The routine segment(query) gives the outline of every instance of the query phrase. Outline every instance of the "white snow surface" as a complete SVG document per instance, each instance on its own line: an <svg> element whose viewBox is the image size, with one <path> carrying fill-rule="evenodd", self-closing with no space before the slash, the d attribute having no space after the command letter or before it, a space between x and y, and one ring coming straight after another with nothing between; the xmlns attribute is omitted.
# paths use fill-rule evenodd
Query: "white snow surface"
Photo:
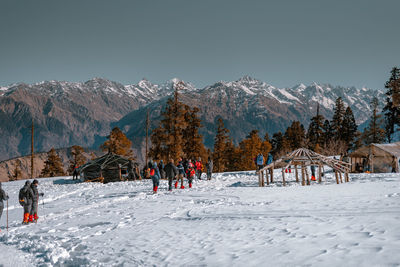
<svg viewBox="0 0 400 267"><path fill-rule="evenodd" d="M167 191L167 181L161 181L159 193L151 194L151 180L103 184L95 183L71 183L71 176L39 180L39 191L46 193L39 207L39 220L37 224L21 225L23 211L17 202L18 192L24 181L3 183L3 189L10 195L9 206L9 232L5 230L6 218L6 207L1 218L0 249L0 266L194 266L400 266L400 174L351 174L349 183L335 184L332 173L327 173L322 184L313 183L309 186L302 186L294 182L294 174L288 174L288 186L282 187L279 172L275 174L275 184L260 188L255 172L215 173L211 181L196 180L192 189L175 189L171 192Z"/></svg>

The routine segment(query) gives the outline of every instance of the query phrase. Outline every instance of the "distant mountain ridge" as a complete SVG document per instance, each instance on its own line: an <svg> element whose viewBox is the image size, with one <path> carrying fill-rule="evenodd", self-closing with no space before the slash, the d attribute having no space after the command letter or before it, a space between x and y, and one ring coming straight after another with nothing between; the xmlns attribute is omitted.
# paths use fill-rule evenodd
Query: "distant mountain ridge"
<svg viewBox="0 0 400 267"><path fill-rule="evenodd" d="M173 94L174 85L181 80L176 78L159 85L144 79L135 84L127 85L101 78L95 78L85 82L47 81L29 85L24 83L0 87L0 134L3 141L0 145L0 160L27 154L30 150L30 126L33 119L35 123L35 150L46 151L53 147L59 148L74 145L81 145L85 147L96 147L103 142L113 126L117 125L126 132L134 142L134 148L137 154L141 154L144 131L144 118L148 109L152 120L152 129L158 125L159 115L165 105L166 99ZM302 84L289 88L278 88L248 76L245 76L236 81L226 82L221 81L203 88L197 88L188 82L181 92L181 100L191 106L198 106L204 126L202 130L207 145L211 147L215 133L215 121L218 116L222 117L234 140L238 141L247 135L250 130L258 129L262 135L268 132L284 131L293 120L298 120L307 126L311 117L315 115L317 103L320 104L321 114L330 119L332 115L336 97L342 97L346 105L350 105L358 123L366 121L370 115L369 103L375 95L382 104L385 98L383 91L373 89L323 85L315 83L308 86Z"/></svg>

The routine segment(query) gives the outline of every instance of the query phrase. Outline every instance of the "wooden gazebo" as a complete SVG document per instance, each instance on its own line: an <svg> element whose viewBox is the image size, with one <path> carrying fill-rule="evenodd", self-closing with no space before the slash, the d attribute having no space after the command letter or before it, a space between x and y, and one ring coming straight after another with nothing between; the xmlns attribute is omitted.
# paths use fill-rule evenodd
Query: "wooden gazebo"
<svg viewBox="0 0 400 267"><path fill-rule="evenodd" d="M327 157L305 148L300 148L288 154L266 166L258 171L259 181L259 186L264 186L264 175L267 185L273 182L274 169L282 168L282 183L284 187L286 185L285 174L285 169L289 168L293 165L297 182L299 182L299 171L301 174L301 185L310 185L310 176L307 167L310 166L318 167L318 182L321 183L322 181L323 166L328 166L332 168L335 173L336 183L343 182L343 175L345 183L349 181L348 173L351 168L351 164L346 162Z"/></svg>

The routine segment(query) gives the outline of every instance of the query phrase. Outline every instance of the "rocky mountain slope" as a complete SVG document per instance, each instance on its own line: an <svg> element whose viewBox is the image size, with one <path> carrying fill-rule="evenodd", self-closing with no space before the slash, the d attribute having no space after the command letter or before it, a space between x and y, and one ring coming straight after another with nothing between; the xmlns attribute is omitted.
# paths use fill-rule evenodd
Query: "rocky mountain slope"
<svg viewBox="0 0 400 267"><path fill-rule="evenodd" d="M165 104L166 100L173 92L173 86L180 80L174 79L160 85L154 84L145 79L134 85L126 85L100 78L95 78L83 83L51 81L34 84L18 84L0 88L0 134L3 140L0 144L0 160L27 154L30 150L30 126L33 120L35 124L35 151L47 151L52 147L59 148L74 145L97 148L102 143L112 127L116 125L123 129L133 141L136 152L140 158L144 134L145 111L149 110L151 119L151 129L158 125L159 115ZM369 101L376 95L383 104L384 93L376 90L339 87L314 83L308 86L301 84L291 88L278 88L250 77L246 76L236 81L230 82L221 82L199 89L188 83L181 93L181 100L191 106L198 106L204 126L202 130L207 145L212 145L215 132L215 122L218 116L222 117L234 140L238 141L244 137L253 129L258 129L262 135L266 132L271 134L277 131L284 131L293 120L298 120L307 126L311 116L315 115L317 104L319 102L321 112L325 117L331 118L336 97L341 96L346 104L351 106L358 123L365 121L370 115Z"/></svg>

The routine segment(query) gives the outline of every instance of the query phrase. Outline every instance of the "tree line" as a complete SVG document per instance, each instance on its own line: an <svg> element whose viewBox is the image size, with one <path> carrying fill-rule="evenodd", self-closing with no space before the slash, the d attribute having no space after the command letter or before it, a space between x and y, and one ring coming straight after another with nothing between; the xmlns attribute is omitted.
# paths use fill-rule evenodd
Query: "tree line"
<svg viewBox="0 0 400 267"><path fill-rule="evenodd" d="M329 119L320 114L318 105L316 115L311 119L307 130L299 121L293 121L285 132L276 132L270 137L267 132L262 139L259 135L258 130L253 130L242 140L236 146L229 134L229 130L225 128L222 118L217 119L217 127L213 150L207 149L203 142L203 136L198 132L202 126L198 108L188 106L179 100L179 90L185 86L182 81L175 86L174 96L167 101L165 109L161 113L162 118L158 127L153 130L150 137L151 145L148 155L152 159L166 162L172 158L177 162L180 158L194 159L212 157L214 164L214 171L218 172L254 169L254 158L260 153L266 155L270 153L276 159L289 152L302 147L306 147L324 155L335 155L352 151L364 145L375 143L392 142L393 135L400 129L400 68L394 67L391 71L391 76L385 84L386 91L386 99L382 111L380 113L378 99L374 98L371 102L371 112L368 126L363 131L359 131L351 106L346 107L341 97L336 98L333 117ZM131 147L132 143L119 128L115 127L111 132L107 140L100 147L102 151L114 153L135 160ZM41 173L41 177L58 176L65 175L61 160L52 148L48 153L48 158ZM85 161L82 156L83 148L79 146L73 146L68 171L72 172L74 167L82 165Z"/></svg>

